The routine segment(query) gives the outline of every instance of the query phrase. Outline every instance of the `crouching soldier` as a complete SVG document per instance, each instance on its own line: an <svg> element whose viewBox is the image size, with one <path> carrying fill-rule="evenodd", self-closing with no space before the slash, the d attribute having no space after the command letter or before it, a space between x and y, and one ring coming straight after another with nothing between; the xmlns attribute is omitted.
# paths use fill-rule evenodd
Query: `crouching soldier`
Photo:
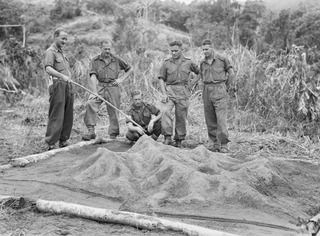
<svg viewBox="0 0 320 236"><path fill-rule="evenodd" d="M131 121L128 118L127 123L128 131L126 135L126 138L131 141L137 141L144 133L151 137L156 141L161 133L161 113L159 109L152 105L144 102L143 103L141 90L132 92L132 97L133 101L130 109L128 113L132 120L142 127L137 126Z"/></svg>

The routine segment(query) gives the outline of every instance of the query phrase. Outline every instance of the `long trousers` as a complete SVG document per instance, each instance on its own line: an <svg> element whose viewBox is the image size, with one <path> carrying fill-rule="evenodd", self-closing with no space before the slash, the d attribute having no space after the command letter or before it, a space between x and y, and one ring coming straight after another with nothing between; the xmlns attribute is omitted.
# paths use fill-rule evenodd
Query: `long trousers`
<svg viewBox="0 0 320 236"><path fill-rule="evenodd" d="M220 83L216 84L204 84L203 95L204 109L205 119L208 131L208 135L214 144L223 145L227 144L229 141L228 136L227 123L228 95L225 83Z"/></svg>
<svg viewBox="0 0 320 236"><path fill-rule="evenodd" d="M99 108L103 101L93 95L90 95L89 99L86 105L86 111L84 119L84 122L87 127L94 126L96 126L97 118L97 113L99 109ZM99 84L98 89L98 94L113 105L118 108L120 108L120 98L121 100L120 88L117 86L100 86ZM111 136L118 136L119 134L119 128L118 113L115 109L108 105L107 106L107 110L109 118L109 123L108 134Z"/></svg>
<svg viewBox="0 0 320 236"><path fill-rule="evenodd" d="M67 82L60 80L54 79L52 84L49 88L49 96L50 94L49 103L50 103L49 110L47 129L45 137L45 141L50 145L54 145L58 141L64 141L69 140L73 124L73 110L74 96L71 84Z"/></svg>

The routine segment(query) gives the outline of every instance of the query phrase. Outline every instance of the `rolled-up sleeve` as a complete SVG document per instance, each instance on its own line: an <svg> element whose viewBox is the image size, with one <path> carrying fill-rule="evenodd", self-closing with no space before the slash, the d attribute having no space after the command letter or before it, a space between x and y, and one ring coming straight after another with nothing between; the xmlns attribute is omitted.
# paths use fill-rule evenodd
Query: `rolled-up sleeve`
<svg viewBox="0 0 320 236"><path fill-rule="evenodd" d="M131 66L123 60L120 58L118 60L120 68L120 69L126 71L124 72L128 72L131 68Z"/></svg>
<svg viewBox="0 0 320 236"><path fill-rule="evenodd" d="M167 80L167 70L166 65L164 62L161 67L159 72L158 79L161 79L165 81Z"/></svg>
<svg viewBox="0 0 320 236"><path fill-rule="evenodd" d="M45 68L49 66L54 68L54 64L55 56L53 51L51 50L47 50L45 54L44 61L44 66Z"/></svg>
<svg viewBox="0 0 320 236"><path fill-rule="evenodd" d="M156 115L157 116L160 112L160 110L156 107L154 105L150 105L149 109L150 109L151 114Z"/></svg>

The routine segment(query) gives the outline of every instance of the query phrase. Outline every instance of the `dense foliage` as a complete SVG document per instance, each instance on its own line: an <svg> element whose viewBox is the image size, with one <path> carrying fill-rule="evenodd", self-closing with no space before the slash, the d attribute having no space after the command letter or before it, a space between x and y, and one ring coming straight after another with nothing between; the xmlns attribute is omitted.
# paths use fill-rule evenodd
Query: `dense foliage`
<svg viewBox="0 0 320 236"><path fill-rule="evenodd" d="M159 97L157 75L161 62L166 56L165 46L169 40L175 37L171 32L180 35L189 48L186 52L198 63L201 57L201 51L196 49L206 37L214 41L216 49L230 58L235 68L238 91L235 98L237 106L242 111L253 113L264 119L275 122L279 119L289 122L314 122L319 120L320 109L319 102L320 52L320 6L304 5L292 10L286 9L275 12L270 11L261 0L247 0L243 5L236 1L222 0L195 1L188 5L173 1L135 1L123 0L119 1L105 0L66 1L56 0L53 9L38 8L37 12L41 12L41 17L26 7L0 0L1 12L0 23L26 23L30 32L35 33L44 32L82 14L96 17L94 22L78 23L78 27L84 26L83 31L99 31L101 35L105 34L113 41L117 53L126 58L134 68L134 73L124 85L124 92L128 94L133 87L144 89L149 98L155 100ZM41 63L42 51L24 48L11 40L2 45L2 61L1 68L2 76L1 87L10 89L8 81L22 89L36 88L44 91L45 85ZM98 50L99 40L88 38L76 39L69 51L73 53L72 57L76 79L85 85L87 76L89 60ZM195 85L192 89L195 100L200 93ZM1 30L0 37L8 38ZM25 18L20 18L23 9ZM163 25L173 28L168 31ZM105 16L102 20L96 16ZM4 9L10 9L10 14Z"/></svg>

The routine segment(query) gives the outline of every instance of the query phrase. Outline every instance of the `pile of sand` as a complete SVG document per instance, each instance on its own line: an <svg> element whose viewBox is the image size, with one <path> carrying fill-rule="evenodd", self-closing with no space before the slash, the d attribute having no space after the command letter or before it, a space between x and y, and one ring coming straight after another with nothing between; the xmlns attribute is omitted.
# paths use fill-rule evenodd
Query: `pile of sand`
<svg viewBox="0 0 320 236"><path fill-rule="evenodd" d="M116 153L104 148L100 148L80 164L71 170L73 178L79 183L96 188L100 192L109 196L124 199L127 207L131 207L135 209L142 207L155 208L166 206L173 204L181 206L185 205L196 204L211 206L218 202L222 204L234 204L257 209L272 208L277 209L281 208L285 211L288 205L278 199L295 196L295 192L288 179L281 174L282 169L286 171L287 176L300 174L295 172L294 167L289 165L284 166L278 161L261 157L239 160L229 157L225 154L213 153L207 150L203 145L191 150L179 149L156 142L144 135L128 152Z"/></svg>

